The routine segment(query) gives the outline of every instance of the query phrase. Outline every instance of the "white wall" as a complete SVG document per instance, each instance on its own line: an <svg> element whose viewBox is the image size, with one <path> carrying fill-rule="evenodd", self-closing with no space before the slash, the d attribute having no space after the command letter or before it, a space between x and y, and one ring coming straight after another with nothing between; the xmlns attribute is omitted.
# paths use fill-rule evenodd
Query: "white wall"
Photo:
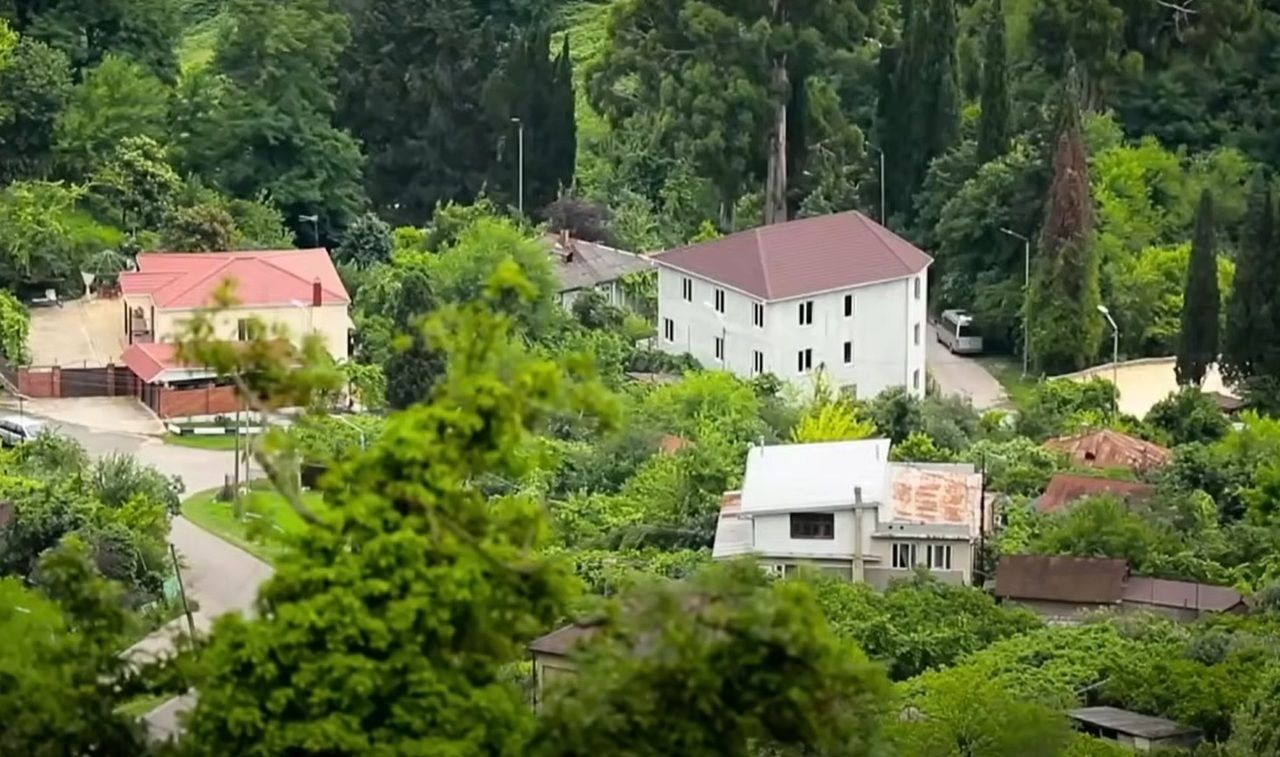
<svg viewBox="0 0 1280 757"><path fill-rule="evenodd" d="M234 342L238 337L238 322L242 319L257 317L270 329L278 324L284 326L292 342L299 345L303 336L313 332L322 335L327 350L336 360L345 360L348 356L348 330L352 327L346 304L333 303L319 306L251 307L237 307L218 312L214 319L214 330L218 338ZM162 342L176 341L186 328L186 321L192 317L193 310L157 310L153 341Z"/></svg>
<svg viewBox="0 0 1280 757"><path fill-rule="evenodd" d="M754 529L754 546L757 553L767 556L850 557L855 554L858 538L854 510L842 510L834 513L834 539L792 539L790 533L790 513L757 515L753 517Z"/></svg>
<svg viewBox="0 0 1280 757"><path fill-rule="evenodd" d="M659 311L658 334L660 349L675 354L687 352L711 369L722 365L714 356L714 338L723 334L726 343L724 368L747 378L753 375L753 353L758 350L764 354L764 370L805 389L811 386L812 376L798 373L798 353L804 349L812 349L812 373L823 365L836 385L855 385L859 397L870 397L891 386L905 386L917 395L924 392L926 381L925 356L928 327L926 318L927 274L804 298L766 303L764 328L753 326L751 304L762 300L725 287L725 311L721 320L713 310L715 283L689 275L694 289L691 303L682 298L683 273L659 265ZM812 325L799 325L799 305L810 298L813 302ZM844 299L847 294L853 295L853 317L845 318ZM852 364L844 364L843 347L846 341L852 341ZM675 327L674 341L665 339L665 319L671 319ZM918 299L914 282L920 281Z"/></svg>

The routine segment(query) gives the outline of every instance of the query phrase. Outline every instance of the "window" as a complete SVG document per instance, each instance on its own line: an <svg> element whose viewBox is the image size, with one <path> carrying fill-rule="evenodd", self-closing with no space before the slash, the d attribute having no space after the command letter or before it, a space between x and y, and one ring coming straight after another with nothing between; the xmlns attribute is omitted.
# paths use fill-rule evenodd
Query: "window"
<svg viewBox="0 0 1280 757"><path fill-rule="evenodd" d="M844 316L850 319L853 315L853 294L848 294L844 296Z"/></svg>
<svg viewBox="0 0 1280 757"><path fill-rule="evenodd" d="M929 568L939 570L951 570L951 545L934 545L932 544L927 546L927 563Z"/></svg>
<svg viewBox="0 0 1280 757"><path fill-rule="evenodd" d="M686 301L692 302L693 297L693 283L691 279L687 277L682 277L682 298Z"/></svg>
<svg viewBox="0 0 1280 757"><path fill-rule="evenodd" d="M851 364L853 360L852 350L853 346L851 341L846 341L843 345L843 360L846 365Z"/></svg>
<svg viewBox="0 0 1280 757"><path fill-rule="evenodd" d="M919 346L921 342L921 323L915 323L913 330L913 337L914 345Z"/></svg>
<svg viewBox="0 0 1280 757"><path fill-rule="evenodd" d="M764 328L764 305L761 303L752 303L752 321L754 326Z"/></svg>
<svg viewBox="0 0 1280 757"><path fill-rule="evenodd" d="M250 338L250 321L247 319L239 319L237 322L237 337L238 341L248 341Z"/></svg>
<svg viewBox="0 0 1280 757"><path fill-rule="evenodd" d="M790 517L791 539L820 539L829 540L834 539L834 513L792 513Z"/></svg>
<svg viewBox="0 0 1280 757"><path fill-rule="evenodd" d="M753 374L760 375L764 373L764 356L762 352L758 351L753 351Z"/></svg>
<svg viewBox="0 0 1280 757"><path fill-rule="evenodd" d="M798 362L797 364L799 373L805 373L811 370L812 366L812 349L806 349L798 352Z"/></svg>
<svg viewBox="0 0 1280 757"><path fill-rule="evenodd" d="M724 360L724 339L721 337L715 337L714 344L714 348L715 358L723 362Z"/></svg>
<svg viewBox="0 0 1280 757"><path fill-rule="evenodd" d="M913 389L918 390L920 389L920 369L913 370Z"/></svg>
<svg viewBox="0 0 1280 757"><path fill-rule="evenodd" d="M799 303L799 325L811 325L813 320L813 301L806 301Z"/></svg>
<svg viewBox="0 0 1280 757"><path fill-rule="evenodd" d="M920 277L916 277L914 281L914 297L917 301L921 298L922 288L922 281Z"/></svg>
<svg viewBox="0 0 1280 757"><path fill-rule="evenodd" d="M675 329L673 320L668 318L663 318L663 331L664 339L668 342L674 342L675 336Z"/></svg>
<svg viewBox="0 0 1280 757"><path fill-rule="evenodd" d="M917 549L917 545L912 543L894 543L892 546L892 567L896 569L912 569L916 563Z"/></svg>
<svg viewBox="0 0 1280 757"><path fill-rule="evenodd" d="M714 290L714 308L717 313L725 313L725 293L723 289L718 288Z"/></svg>

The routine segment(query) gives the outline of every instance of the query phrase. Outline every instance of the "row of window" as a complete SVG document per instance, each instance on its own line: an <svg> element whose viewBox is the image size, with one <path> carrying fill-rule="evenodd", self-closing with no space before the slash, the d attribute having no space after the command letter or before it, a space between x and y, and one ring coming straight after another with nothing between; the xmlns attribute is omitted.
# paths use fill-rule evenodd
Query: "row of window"
<svg viewBox="0 0 1280 757"><path fill-rule="evenodd" d="M798 324L804 326L813 324L814 300L807 300L798 303ZM723 288L715 287L713 293L713 306L715 311L722 314L726 312L726 292ZM752 321L754 326L764 328L764 303L752 302ZM692 302L694 294L693 280L685 276L682 280L682 298L688 302ZM843 313L845 318L852 318L854 314L854 299L852 294L845 294L843 300ZM914 281L914 297L918 300L921 296L921 280L918 276Z"/></svg>
<svg viewBox="0 0 1280 757"><path fill-rule="evenodd" d="M952 545L940 544L924 544L924 562L919 561L920 545L913 543L893 543L892 548L892 567L896 569L910 569L918 565L922 564L931 569L940 570L950 570L952 566Z"/></svg>

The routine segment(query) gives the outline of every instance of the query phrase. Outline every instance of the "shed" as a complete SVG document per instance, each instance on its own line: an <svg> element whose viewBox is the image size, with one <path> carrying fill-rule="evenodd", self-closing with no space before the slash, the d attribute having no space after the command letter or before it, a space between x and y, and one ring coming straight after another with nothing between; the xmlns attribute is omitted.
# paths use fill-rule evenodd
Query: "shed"
<svg viewBox="0 0 1280 757"><path fill-rule="evenodd" d="M1230 587L1154 578L1134 576L1129 579L1124 588L1123 601L1127 609L1148 609L1168 615L1180 620L1193 620L1206 612L1243 612L1247 610L1246 601L1240 593Z"/></svg>
<svg viewBox="0 0 1280 757"><path fill-rule="evenodd" d="M1150 752L1154 748L1183 747L1190 748L1198 744L1202 737L1198 729L1169 720L1111 707L1101 706L1080 708L1068 711L1068 715L1080 731L1099 737L1116 741L1139 752Z"/></svg>
<svg viewBox="0 0 1280 757"><path fill-rule="evenodd" d="M589 638L597 632L599 626L577 623L571 623L534 640L527 645L533 660L535 706L539 706L542 701L545 687L548 682L574 673L576 668L570 656L580 643Z"/></svg>
<svg viewBox="0 0 1280 757"><path fill-rule="evenodd" d="M1053 619L1070 620L1083 611L1118 605L1122 599L1128 570L1127 562L1121 559L1036 555L1003 555L998 562L994 593L999 598L1025 605L1039 613Z"/></svg>

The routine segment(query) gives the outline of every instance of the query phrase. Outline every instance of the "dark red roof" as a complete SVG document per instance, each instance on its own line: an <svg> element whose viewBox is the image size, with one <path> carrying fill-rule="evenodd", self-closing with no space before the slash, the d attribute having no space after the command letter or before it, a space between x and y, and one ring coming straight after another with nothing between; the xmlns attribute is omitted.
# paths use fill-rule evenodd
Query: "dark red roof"
<svg viewBox="0 0 1280 757"><path fill-rule="evenodd" d="M1102 468L1127 468L1140 472L1162 465L1171 458L1171 452L1164 447L1111 429L1103 429L1049 440L1043 445L1047 448L1068 455L1075 464L1085 467Z"/></svg>
<svg viewBox="0 0 1280 757"><path fill-rule="evenodd" d="M1125 587L1123 599L1126 603L1148 604L1158 606L1219 612L1231 610L1243 604L1244 598L1235 590L1229 587L1146 577L1131 577Z"/></svg>
<svg viewBox="0 0 1280 757"><path fill-rule="evenodd" d="M1127 561L1121 559L1036 555L1005 555L1000 557L997 567L994 593L998 597L1016 600L1033 600L1088 604L1111 604L1120 601L1123 595L1128 569Z"/></svg>
<svg viewBox="0 0 1280 757"><path fill-rule="evenodd" d="M1043 495L1035 501L1036 510L1046 513L1055 512L1070 503L1085 497L1109 494L1113 494L1129 499L1140 499L1151 495L1155 491L1155 487L1145 483L1061 473L1052 477Z"/></svg>
<svg viewBox="0 0 1280 757"><path fill-rule="evenodd" d="M780 300L897 279L921 273L933 260L913 245L859 212L851 211L765 226L673 250L654 256L659 264L717 282L767 300Z"/></svg>

